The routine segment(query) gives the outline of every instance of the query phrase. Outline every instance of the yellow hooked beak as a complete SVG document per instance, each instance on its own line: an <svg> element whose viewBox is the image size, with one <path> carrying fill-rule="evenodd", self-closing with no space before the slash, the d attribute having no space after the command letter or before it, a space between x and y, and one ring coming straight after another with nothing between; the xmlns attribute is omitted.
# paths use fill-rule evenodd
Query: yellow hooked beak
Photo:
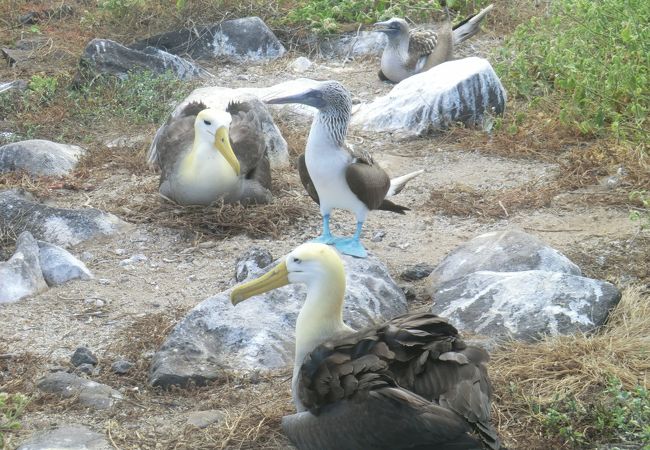
<svg viewBox="0 0 650 450"><path fill-rule="evenodd" d="M215 136L215 140L214 144L217 149L231 166L238 176L240 175L240 165L238 160L231 147L227 129L226 127L222 127L217 130Z"/></svg>
<svg viewBox="0 0 650 450"><path fill-rule="evenodd" d="M285 260L283 261L266 274L256 279L235 287L231 292L231 301L233 305L235 305L253 296L258 295L283 286L289 284L288 271Z"/></svg>

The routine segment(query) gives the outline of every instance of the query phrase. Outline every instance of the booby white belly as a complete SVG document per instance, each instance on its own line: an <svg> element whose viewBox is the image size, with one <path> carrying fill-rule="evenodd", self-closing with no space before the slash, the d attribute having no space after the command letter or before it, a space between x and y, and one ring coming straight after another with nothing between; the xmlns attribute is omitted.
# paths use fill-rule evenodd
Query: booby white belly
<svg viewBox="0 0 650 450"><path fill-rule="evenodd" d="M349 188L345 175L348 166L352 160L351 154L340 148L336 144L319 132L312 129L308 139L305 155L305 161L308 171L319 197L321 214L329 214L333 208L345 209L354 213L359 221L365 221L368 209Z"/></svg>

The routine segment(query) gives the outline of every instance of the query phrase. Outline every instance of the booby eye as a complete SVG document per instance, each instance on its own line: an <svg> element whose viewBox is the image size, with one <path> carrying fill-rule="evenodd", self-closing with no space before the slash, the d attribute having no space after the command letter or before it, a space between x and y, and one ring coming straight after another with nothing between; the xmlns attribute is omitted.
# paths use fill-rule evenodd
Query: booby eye
<svg viewBox="0 0 650 450"><path fill-rule="evenodd" d="M206 120L202 121L205 122L203 123L209 126L212 124L210 121Z"/></svg>
<svg viewBox="0 0 650 450"><path fill-rule="evenodd" d="M295 256L292 260L293 262L298 264L301 263L301 259L300 259L296 257Z"/></svg>

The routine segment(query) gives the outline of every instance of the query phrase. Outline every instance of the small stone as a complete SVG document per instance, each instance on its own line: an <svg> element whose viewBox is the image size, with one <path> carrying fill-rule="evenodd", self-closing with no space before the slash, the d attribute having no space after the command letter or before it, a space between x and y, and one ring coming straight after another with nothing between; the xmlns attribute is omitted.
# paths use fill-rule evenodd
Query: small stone
<svg viewBox="0 0 650 450"><path fill-rule="evenodd" d="M78 425L71 425L67 426L62 426L56 429L37 433L19 446L17 450L40 450L65 449L109 450L113 448L102 435L91 430L84 426Z"/></svg>
<svg viewBox="0 0 650 450"><path fill-rule="evenodd" d="M216 242L214 241L205 241L207 242L202 242L198 244L198 247L204 249L214 248L216 246Z"/></svg>
<svg viewBox="0 0 650 450"><path fill-rule="evenodd" d="M236 262L235 277L237 282L240 282L246 279L253 271L258 270L267 266L273 262L273 258L271 254L268 250L257 247L252 247L245 252Z"/></svg>
<svg viewBox="0 0 650 450"><path fill-rule="evenodd" d="M119 249L115 249L114 252L116 255L121 256L126 254L126 250L122 248L117 248Z"/></svg>
<svg viewBox="0 0 650 450"><path fill-rule="evenodd" d="M85 251L81 253L80 258L83 261L87 261L85 262L91 261L94 259L94 255L91 252Z"/></svg>
<svg viewBox="0 0 650 450"><path fill-rule="evenodd" d="M46 376L38 382L37 386L41 391L58 395L65 398L77 397L79 402L83 405L97 409L109 409L119 400L123 398L119 392L109 386L89 380L85 379L74 374L63 372L57 372Z"/></svg>
<svg viewBox="0 0 650 450"><path fill-rule="evenodd" d="M95 368L93 364L87 363L82 363L76 367L75 371L80 373L84 373L88 375L93 375L94 371Z"/></svg>
<svg viewBox="0 0 650 450"><path fill-rule="evenodd" d="M221 422L225 417L225 413L219 410L207 410L205 411L197 411L191 412L187 414L187 424L192 425L198 428L205 428L214 423Z"/></svg>
<svg viewBox="0 0 650 450"><path fill-rule="evenodd" d="M384 231L378 231L372 236L371 241L374 242L381 242L386 235L386 232Z"/></svg>
<svg viewBox="0 0 650 450"><path fill-rule="evenodd" d="M408 286L400 286L400 288L403 292L405 296L407 301L412 301L416 299L416 295L413 289Z"/></svg>
<svg viewBox="0 0 650 450"><path fill-rule="evenodd" d="M111 284L111 280L109 279L99 279L97 280L100 285L109 285Z"/></svg>
<svg viewBox="0 0 650 450"><path fill-rule="evenodd" d="M127 360L121 359L116 361L111 365L111 370L115 373L120 375L127 374L134 365L133 363Z"/></svg>
<svg viewBox="0 0 650 450"><path fill-rule="evenodd" d="M291 67L293 71L297 72L302 73L310 69L313 64L308 58L301 56L295 60L291 63L290 67Z"/></svg>
<svg viewBox="0 0 650 450"><path fill-rule="evenodd" d="M97 359L88 348L84 347L78 347L75 351L71 358L71 362L73 366L77 367L83 364L88 364L95 365L99 362Z"/></svg>
<svg viewBox="0 0 650 450"><path fill-rule="evenodd" d="M145 255L141 254L136 254L128 258L120 261L119 264L122 267L130 265L138 262L147 261L148 258Z"/></svg>
<svg viewBox="0 0 650 450"><path fill-rule="evenodd" d="M434 267L428 264L424 263L419 263L404 270L400 275L400 279L407 281L416 281L424 278L430 275L430 274L434 269Z"/></svg>

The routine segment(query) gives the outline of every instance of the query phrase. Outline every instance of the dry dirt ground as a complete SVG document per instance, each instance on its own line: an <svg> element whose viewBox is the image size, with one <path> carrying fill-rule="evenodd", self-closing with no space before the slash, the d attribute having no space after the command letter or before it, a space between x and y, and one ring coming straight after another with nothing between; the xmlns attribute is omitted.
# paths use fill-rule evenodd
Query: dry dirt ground
<svg viewBox="0 0 650 450"><path fill-rule="evenodd" d="M278 429L280 417L291 411L288 372L250 376L231 374L211 386L184 391L164 392L149 388L145 380L150 358L173 325L190 307L232 285L235 261L249 246L267 247L276 258L320 232L319 212L303 191L293 168L275 175L277 197L292 205L291 217L277 220L274 232L230 233L224 237L210 232L209 215L200 226L182 226L184 210L166 205L156 196L157 174L143 167L120 166L121 160L142 160L152 134L129 136L135 144L109 150L95 179L92 173L83 181L94 186L91 190L50 189L46 200L55 206L71 207L92 206L110 211L133 223L127 233L82 243L71 250L83 259L96 278L90 281L75 281L0 308L0 365L9 376L0 380L8 390L25 392L35 396L22 419L22 429L8 434L8 448L12 448L34 432L60 424L83 423L104 434L116 448L285 448L289 445ZM403 142L389 135L368 134L351 129L350 141L370 147L379 163L395 176L421 168L426 172L408 185L395 201L412 209L404 216L379 211L371 214L364 228L364 241L369 251L387 265L393 278L416 295L410 302L413 310L430 304L424 281L409 284L398 277L403 270L418 263L438 264L454 247L481 233L513 227L529 231L575 260L588 276L598 276L617 283L647 282L648 238L628 217L628 209L592 202L592 194L562 193L544 208L511 208L492 194L527 185L539 190L558 182L559 167L554 162L496 156L446 134ZM99 358L100 373L92 378L122 391L126 399L111 411L96 412L38 393L34 386L39 377L59 366L68 367L71 354L80 345L88 346ZM316 67L302 76L337 79L345 83L357 99L368 100L391 89L376 78L377 61L371 58L344 64L316 59ZM296 54L270 64L243 66L227 64L211 67L218 84L232 86L253 85L263 87L297 75L288 68ZM479 213L463 216L451 215L431 198L431 193L454 186L484 195L485 201L497 202L502 213L486 216ZM201 430L186 424L188 412L215 409L226 412L225 420ZM282 123L295 156L308 132L308 123ZM111 373L110 364L120 355L137 363L133 373L120 377ZM334 232L352 234L354 220L345 212L333 216ZM500 430L511 448L547 448L542 441L522 443L503 426ZM138 253L147 259L123 267L119 262ZM370 238L382 231L386 235L375 243ZM166 227L157 222L163 209ZM608 195L605 188L595 186L594 191ZM487 37L487 48L499 39ZM107 140L121 135L117 130Z"/></svg>

